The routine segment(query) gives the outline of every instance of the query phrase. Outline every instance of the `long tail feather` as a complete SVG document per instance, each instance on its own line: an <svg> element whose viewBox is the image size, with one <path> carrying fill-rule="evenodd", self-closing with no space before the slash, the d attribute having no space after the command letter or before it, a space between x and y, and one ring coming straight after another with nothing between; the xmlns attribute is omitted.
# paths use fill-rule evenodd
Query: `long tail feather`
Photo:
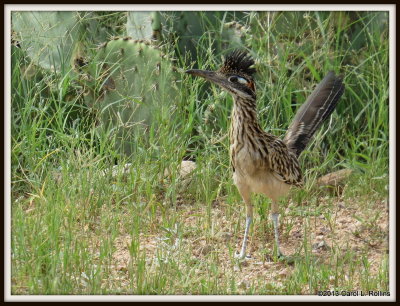
<svg viewBox="0 0 400 306"><path fill-rule="evenodd" d="M284 141L290 149L298 156L305 148L315 132L331 114L337 105L340 98L344 91L344 85L339 77L335 76L334 72L330 71L321 82L320 82L304 104L300 107L286 133Z"/></svg>

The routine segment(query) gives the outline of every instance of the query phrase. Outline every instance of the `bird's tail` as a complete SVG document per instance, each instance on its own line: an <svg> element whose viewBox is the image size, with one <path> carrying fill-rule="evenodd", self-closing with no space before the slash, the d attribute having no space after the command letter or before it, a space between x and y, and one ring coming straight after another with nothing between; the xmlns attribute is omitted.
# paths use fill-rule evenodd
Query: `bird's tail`
<svg viewBox="0 0 400 306"><path fill-rule="evenodd" d="M298 156L306 147L314 133L329 116L333 111L338 103L339 99L344 91L344 85L341 78L335 76L334 72L330 71L325 77L317 86L304 104L300 107L286 133L284 140L289 149L293 151Z"/></svg>

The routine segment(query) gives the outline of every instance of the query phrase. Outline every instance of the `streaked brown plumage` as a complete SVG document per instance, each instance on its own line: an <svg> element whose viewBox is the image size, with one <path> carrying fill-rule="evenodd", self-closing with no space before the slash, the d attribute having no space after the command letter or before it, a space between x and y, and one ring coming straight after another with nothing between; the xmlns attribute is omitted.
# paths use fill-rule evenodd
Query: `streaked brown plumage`
<svg viewBox="0 0 400 306"><path fill-rule="evenodd" d="M278 213L279 215L278 203L279 199L287 194L291 186L302 186L301 170L297 158L304 149L317 129L329 116L337 105L338 101L344 90L344 86L339 78L335 76L333 72L329 72L297 112L283 140L262 130L258 122L256 110L256 94L253 76L256 71L252 66L254 62L252 58L242 51L234 51L225 60L221 68L217 71L193 70L188 70L187 73L204 78L220 86L225 90L231 93L234 99L234 103L230 131L230 157L233 170L233 179L246 205L247 216L245 234L239 258L245 257L248 232L253 216L253 211L250 197L252 193L261 193L271 198L272 202L271 210L275 233L275 238L279 256Z"/></svg>

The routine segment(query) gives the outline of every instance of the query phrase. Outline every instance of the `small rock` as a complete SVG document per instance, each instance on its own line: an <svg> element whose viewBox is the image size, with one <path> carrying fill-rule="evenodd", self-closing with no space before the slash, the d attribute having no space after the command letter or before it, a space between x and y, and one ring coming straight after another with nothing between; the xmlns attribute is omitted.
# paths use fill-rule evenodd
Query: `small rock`
<svg viewBox="0 0 400 306"><path fill-rule="evenodd" d="M326 250L330 249L330 248L323 239L322 241L315 243L312 245L313 250Z"/></svg>
<svg viewBox="0 0 400 306"><path fill-rule="evenodd" d="M196 168L196 163L192 161L187 160L183 160L181 164L180 175L183 177L187 176L189 174L195 170Z"/></svg>
<svg viewBox="0 0 400 306"><path fill-rule="evenodd" d="M343 170L336 171L323 176L317 179L317 185L320 186L324 186L335 187L343 184L344 181L351 175L352 171L351 169L341 169Z"/></svg>

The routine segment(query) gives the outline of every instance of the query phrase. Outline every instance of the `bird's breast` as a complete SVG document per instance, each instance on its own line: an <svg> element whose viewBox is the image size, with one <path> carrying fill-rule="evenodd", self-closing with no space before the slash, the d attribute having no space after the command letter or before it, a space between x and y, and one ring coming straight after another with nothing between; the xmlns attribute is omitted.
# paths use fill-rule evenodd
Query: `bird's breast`
<svg viewBox="0 0 400 306"><path fill-rule="evenodd" d="M291 186L278 178L274 174L274 173L263 167L258 167L253 164L249 168L245 168L249 163L243 162L237 165L234 173L233 174L233 180L236 186L240 189L244 186L253 193L263 194L275 201L280 200L278 199L287 194Z"/></svg>
<svg viewBox="0 0 400 306"><path fill-rule="evenodd" d="M233 142L230 147L231 159L232 163L234 166L235 170L240 172L246 176L251 176L262 169L266 168L266 160L261 155L259 151L251 149L252 147L245 143L237 146L237 143Z"/></svg>

